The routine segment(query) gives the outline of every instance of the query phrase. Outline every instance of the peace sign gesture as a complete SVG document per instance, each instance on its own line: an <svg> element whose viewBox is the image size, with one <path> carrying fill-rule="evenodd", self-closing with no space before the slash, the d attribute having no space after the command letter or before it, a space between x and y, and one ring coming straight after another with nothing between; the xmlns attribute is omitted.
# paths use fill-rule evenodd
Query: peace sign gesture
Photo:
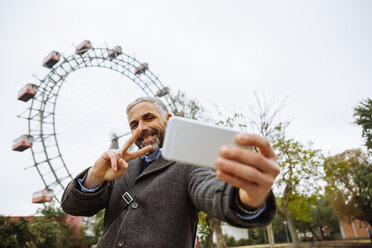
<svg viewBox="0 0 372 248"><path fill-rule="evenodd" d="M153 147L149 145L139 150L132 152L128 152L128 150L142 132L142 129L138 128L119 150L110 149L103 154L95 163L94 166L89 169L87 176L84 182L83 181L83 186L88 189L94 188L100 185L105 181L110 181L115 179L123 175L128 167L128 162L131 160L149 152Z"/></svg>

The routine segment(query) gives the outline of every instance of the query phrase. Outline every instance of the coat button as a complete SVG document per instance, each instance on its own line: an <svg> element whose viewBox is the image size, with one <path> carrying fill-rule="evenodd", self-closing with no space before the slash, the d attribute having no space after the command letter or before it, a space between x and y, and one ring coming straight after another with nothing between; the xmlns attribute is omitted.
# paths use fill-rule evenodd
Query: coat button
<svg viewBox="0 0 372 248"><path fill-rule="evenodd" d="M133 202L131 205L132 209L134 209L138 208L138 203L137 202Z"/></svg>
<svg viewBox="0 0 372 248"><path fill-rule="evenodd" d="M122 239L118 241L117 244L118 247L123 247L124 245L124 239L123 241Z"/></svg>

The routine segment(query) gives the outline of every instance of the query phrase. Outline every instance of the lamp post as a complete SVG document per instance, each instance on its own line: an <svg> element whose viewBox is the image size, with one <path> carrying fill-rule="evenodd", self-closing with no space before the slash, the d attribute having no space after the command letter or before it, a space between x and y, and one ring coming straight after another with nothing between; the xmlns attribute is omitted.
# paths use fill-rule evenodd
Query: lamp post
<svg viewBox="0 0 372 248"><path fill-rule="evenodd" d="M289 243L289 239L287 229L287 223L288 222L284 221L285 233L286 233L287 243Z"/></svg>

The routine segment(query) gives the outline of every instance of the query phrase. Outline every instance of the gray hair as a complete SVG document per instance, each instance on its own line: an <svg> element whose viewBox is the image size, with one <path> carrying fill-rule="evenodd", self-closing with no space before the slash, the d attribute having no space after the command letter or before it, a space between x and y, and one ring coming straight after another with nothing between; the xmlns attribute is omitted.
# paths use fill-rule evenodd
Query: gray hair
<svg viewBox="0 0 372 248"><path fill-rule="evenodd" d="M156 97L152 97L146 96L147 97L142 97L138 98L132 102L128 104L127 108L126 109L126 113L129 119L129 113L132 107L141 102L148 102L153 104L159 112L164 119L166 119L167 115L169 112L166 106L161 100Z"/></svg>

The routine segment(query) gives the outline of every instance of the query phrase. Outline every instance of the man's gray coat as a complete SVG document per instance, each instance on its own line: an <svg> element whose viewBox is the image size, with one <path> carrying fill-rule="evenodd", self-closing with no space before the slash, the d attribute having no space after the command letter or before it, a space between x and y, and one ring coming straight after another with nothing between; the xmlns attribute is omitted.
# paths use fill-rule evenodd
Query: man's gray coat
<svg viewBox="0 0 372 248"><path fill-rule="evenodd" d="M198 223L198 212L201 210L216 218L238 227L249 227L267 225L273 218L276 211L276 206L274 197L271 193L266 202L266 210L257 218L251 221L244 221L237 217L232 207L236 196L236 189L218 179L212 170L168 161L160 157L140 174L141 159L137 158L129 162L128 168L124 175L113 181L105 182L96 193L83 193L80 189L77 178L82 178L87 170L78 175L68 186L62 197L62 208L67 213L79 216L92 216L105 207L104 233L97 247L108 247L165 247L193 247ZM148 176L154 176L152 180L139 192L132 204L124 210L126 203L122 197L123 194Z"/></svg>

